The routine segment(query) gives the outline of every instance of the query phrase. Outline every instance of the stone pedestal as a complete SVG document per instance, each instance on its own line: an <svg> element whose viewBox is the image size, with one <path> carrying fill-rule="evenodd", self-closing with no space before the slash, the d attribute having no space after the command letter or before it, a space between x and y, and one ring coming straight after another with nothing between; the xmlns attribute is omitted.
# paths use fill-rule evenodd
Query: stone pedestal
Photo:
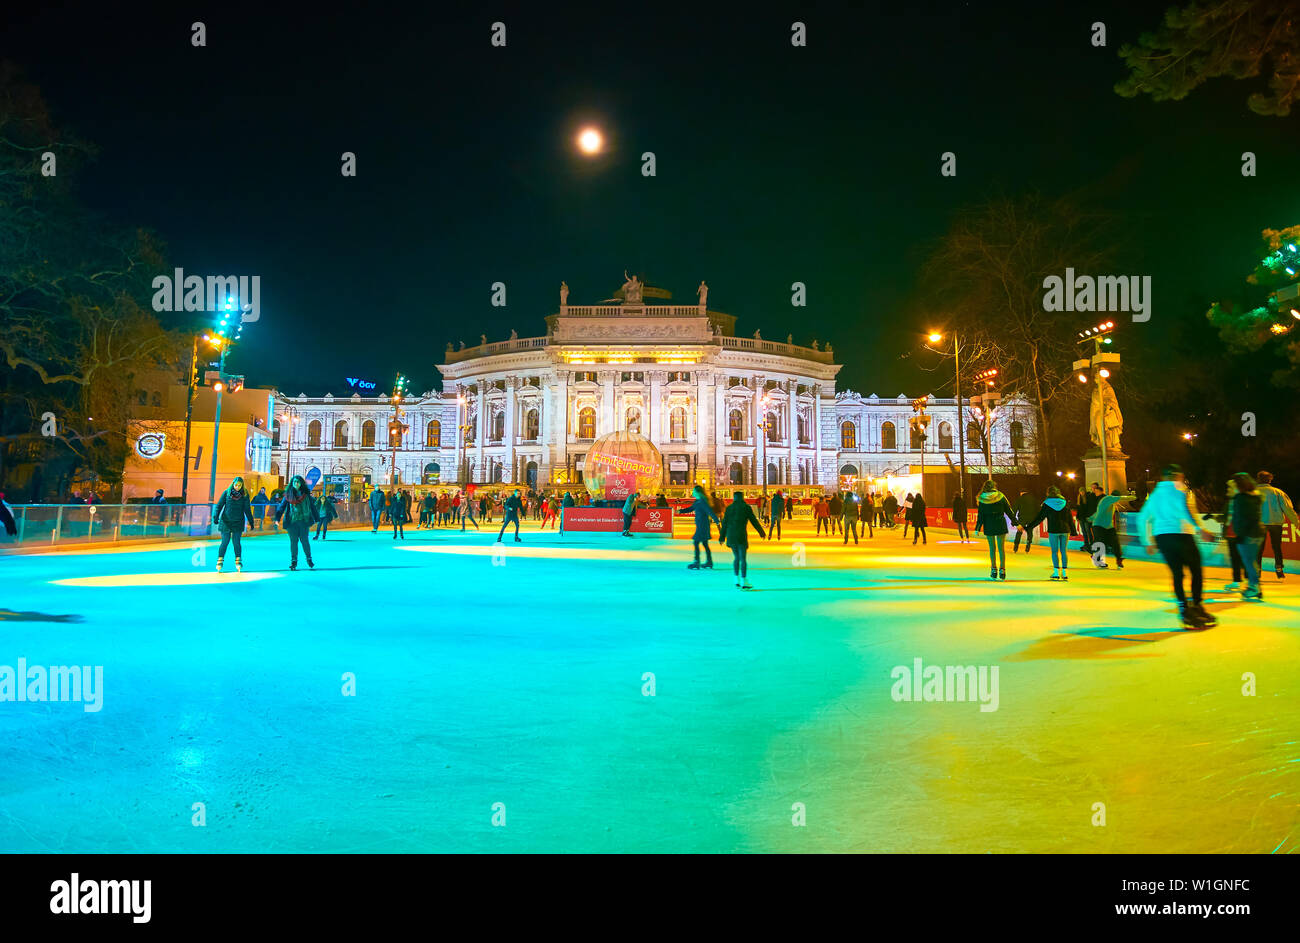
<svg viewBox="0 0 1300 943"><path fill-rule="evenodd" d="M1102 483L1106 495L1117 488L1121 494L1128 494L1126 467L1127 454L1117 451L1107 451L1107 475L1103 476L1101 450L1095 446L1087 450L1083 458L1085 473L1084 489L1090 489L1094 482Z"/></svg>

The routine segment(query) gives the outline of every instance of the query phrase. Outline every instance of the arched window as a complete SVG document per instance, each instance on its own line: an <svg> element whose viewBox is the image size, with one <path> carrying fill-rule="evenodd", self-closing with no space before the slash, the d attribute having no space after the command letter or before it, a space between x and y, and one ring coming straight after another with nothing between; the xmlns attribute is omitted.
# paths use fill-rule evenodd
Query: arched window
<svg viewBox="0 0 1300 943"><path fill-rule="evenodd" d="M527 485L530 490L535 490L537 485L538 475L538 464L534 461L527 462L526 469L525 468Z"/></svg>
<svg viewBox="0 0 1300 943"><path fill-rule="evenodd" d="M984 447L982 431L980 426L973 421L968 423L966 434L967 447L974 450L982 451Z"/></svg>
<svg viewBox="0 0 1300 943"><path fill-rule="evenodd" d="M503 476L503 467L501 463L498 462L493 464L492 473L492 483L501 483Z"/></svg>
<svg viewBox="0 0 1300 943"><path fill-rule="evenodd" d="M769 463L766 468L767 474L767 484L779 484L779 474L777 466L774 464Z"/></svg>
<svg viewBox="0 0 1300 943"><path fill-rule="evenodd" d="M729 467L729 480L731 484L743 484L743 470L742 465L738 462L732 462Z"/></svg>
<svg viewBox="0 0 1300 943"><path fill-rule="evenodd" d="M893 423L888 421L882 424L881 435L882 450L895 450L897 447L897 440L896 429Z"/></svg>
<svg viewBox="0 0 1300 943"><path fill-rule="evenodd" d="M780 414L775 410L768 413L765 420L768 442L778 442L781 437L781 431Z"/></svg>
<svg viewBox="0 0 1300 943"><path fill-rule="evenodd" d="M151 406L156 407L162 407L162 397L160 392L154 391L151 395Z"/></svg>
<svg viewBox="0 0 1300 943"><path fill-rule="evenodd" d="M739 409L732 409L729 414L729 437L732 442L743 442L746 438L743 412Z"/></svg>
<svg viewBox="0 0 1300 943"><path fill-rule="evenodd" d="M640 410L634 407L630 407L626 411L625 417L626 421L626 428L629 433L635 433L639 434L641 431L641 415Z"/></svg>
<svg viewBox="0 0 1300 943"><path fill-rule="evenodd" d="M1023 424L1019 421L1012 421L1009 426L1010 446L1013 451L1023 451L1025 448L1025 437Z"/></svg>
<svg viewBox="0 0 1300 943"><path fill-rule="evenodd" d="M505 416L504 412L498 412L493 416L492 435L492 441L499 442L504 438L505 426Z"/></svg>
<svg viewBox="0 0 1300 943"><path fill-rule="evenodd" d="M347 425L345 420L340 420L336 422L334 429L334 441L333 443L335 448L347 448Z"/></svg>
<svg viewBox="0 0 1300 943"><path fill-rule="evenodd" d="M135 392L136 404L139 406L148 406L148 392L142 389L137 389Z"/></svg>
<svg viewBox="0 0 1300 943"><path fill-rule="evenodd" d="M440 478L440 464L435 462L429 462L424 468L425 483L430 484L439 482Z"/></svg>
<svg viewBox="0 0 1300 943"><path fill-rule="evenodd" d="M674 407L670 412L670 440L679 441L686 439L686 410L682 407Z"/></svg>
<svg viewBox="0 0 1300 943"><path fill-rule="evenodd" d="M322 426L320 420L312 420L308 428L308 440L307 444L308 448L319 448L321 442Z"/></svg>
<svg viewBox="0 0 1300 943"><path fill-rule="evenodd" d="M807 412L801 412L798 416L798 436L800 444L808 444L811 440L810 436L811 418Z"/></svg>
<svg viewBox="0 0 1300 943"><path fill-rule="evenodd" d="M374 420L367 420L363 423L362 430L362 446L366 448L371 448L375 447L376 427Z"/></svg>
<svg viewBox="0 0 1300 943"><path fill-rule="evenodd" d="M279 477L280 473L280 468L277 462L272 462L270 466L269 474L275 477Z"/></svg>
<svg viewBox="0 0 1300 943"><path fill-rule="evenodd" d="M845 476L851 476L856 477L858 474L858 469L855 465L847 464L840 468L840 475Z"/></svg>
<svg viewBox="0 0 1300 943"><path fill-rule="evenodd" d="M537 441L540 431L540 414L538 409L530 409L526 412L525 419L525 440L530 441Z"/></svg>
<svg viewBox="0 0 1300 943"><path fill-rule="evenodd" d="M427 423L426 432L426 446L432 448L436 448L440 447L441 427L439 420L431 420Z"/></svg>
<svg viewBox="0 0 1300 943"><path fill-rule="evenodd" d="M581 439L594 439L596 426L596 413L594 407L584 407L579 411L578 418L578 437Z"/></svg>
<svg viewBox="0 0 1300 943"><path fill-rule="evenodd" d="M841 450L854 450L857 448L856 439L856 428L851 421L846 421L841 424Z"/></svg>
<svg viewBox="0 0 1300 943"><path fill-rule="evenodd" d="M941 450L950 450L954 448L953 437L953 429L950 423L946 422L942 422L939 426L938 448Z"/></svg>

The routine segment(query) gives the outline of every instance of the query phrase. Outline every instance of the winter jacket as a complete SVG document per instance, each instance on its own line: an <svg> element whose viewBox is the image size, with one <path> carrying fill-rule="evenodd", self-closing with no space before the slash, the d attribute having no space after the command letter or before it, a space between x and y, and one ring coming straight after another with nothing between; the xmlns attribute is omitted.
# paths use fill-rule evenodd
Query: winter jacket
<svg viewBox="0 0 1300 943"><path fill-rule="evenodd" d="M1257 492L1261 501L1261 523L1265 526L1279 525L1288 519L1294 527L1300 527L1300 521L1289 497L1283 492L1271 485L1258 485Z"/></svg>
<svg viewBox="0 0 1300 943"><path fill-rule="evenodd" d="M846 495L842 503L841 516L844 521L855 521L859 519L857 500L851 495Z"/></svg>
<svg viewBox="0 0 1300 943"><path fill-rule="evenodd" d="M575 503L572 497L569 493L566 493L563 498L562 503L563 508L575 507Z"/></svg>
<svg viewBox="0 0 1300 943"><path fill-rule="evenodd" d="M893 494L889 494L883 499L882 508L887 518L893 521L898 509L898 500Z"/></svg>
<svg viewBox="0 0 1300 943"><path fill-rule="evenodd" d="M214 513L220 532L243 533L246 520L249 527L254 525L250 502L246 489L241 488L237 493L227 487L218 500Z"/></svg>
<svg viewBox="0 0 1300 943"><path fill-rule="evenodd" d="M376 488L371 494L369 498L369 506L372 511L381 511L386 505L386 498L384 493L380 490Z"/></svg>
<svg viewBox="0 0 1300 943"><path fill-rule="evenodd" d="M266 508L271 502L263 490L260 490L258 494L252 498L251 504L256 511L257 518L264 518Z"/></svg>
<svg viewBox="0 0 1300 943"><path fill-rule="evenodd" d="M392 524L404 524L410 521L409 513L406 504L401 499L400 495L392 497L389 501L389 519Z"/></svg>
<svg viewBox="0 0 1300 943"><path fill-rule="evenodd" d="M843 503L840 495L836 494L829 499L828 506L828 510L831 517L839 517L842 515Z"/></svg>
<svg viewBox="0 0 1300 943"><path fill-rule="evenodd" d="M522 510L522 500L513 494L504 501L503 508L505 515L512 515L519 516Z"/></svg>
<svg viewBox="0 0 1300 943"><path fill-rule="evenodd" d="M814 506L814 511L815 517L821 519L828 518L830 514L829 502L823 498L817 501Z"/></svg>
<svg viewBox="0 0 1300 943"><path fill-rule="evenodd" d="M1090 521L1094 526L1110 529L1115 527L1114 515L1118 511L1126 510L1129 506L1124 498L1116 495L1107 495L1102 497Z"/></svg>
<svg viewBox="0 0 1300 943"><path fill-rule="evenodd" d="M955 496L952 500L951 509L952 516L954 520L964 522L967 520L967 508L963 497L959 496Z"/></svg>
<svg viewBox="0 0 1300 943"><path fill-rule="evenodd" d="M1026 492L1019 496L1013 506L1014 516L1014 522L1027 526L1026 522L1033 518L1040 508L1040 501L1030 493Z"/></svg>
<svg viewBox="0 0 1300 943"><path fill-rule="evenodd" d="M1082 507L1081 519L1090 519L1095 512L1100 501L1100 496L1089 490L1083 500Z"/></svg>
<svg viewBox="0 0 1300 943"><path fill-rule="evenodd" d="M623 505L622 512L625 515L630 515L635 513L636 507L636 494L634 493L628 496Z"/></svg>
<svg viewBox="0 0 1300 943"><path fill-rule="evenodd" d="M1147 498L1138 517L1137 526L1138 535L1145 541L1149 532L1154 535L1171 534L1194 534L1198 528L1191 506L1187 490L1171 479L1158 482Z"/></svg>
<svg viewBox="0 0 1300 943"><path fill-rule="evenodd" d="M1042 521L1046 520L1049 534L1068 534L1073 535L1077 533L1074 518L1067 504L1066 500L1062 497L1048 497L1042 504L1038 512L1033 518L1021 524L1029 532Z"/></svg>
<svg viewBox="0 0 1300 943"><path fill-rule="evenodd" d="M773 518L778 518L782 516L785 508L785 500L782 495L778 494L772 497L770 507L770 513Z"/></svg>
<svg viewBox="0 0 1300 943"><path fill-rule="evenodd" d="M339 517L333 501L327 496L323 495L319 500L317 511L319 519L327 523Z"/></svg>
<svg viewBox="0 0 1300 943"><path fill-rule="evenodd" d="M923 498L918 496L913 499L912 507L910 511L910 520L914 527L924 528L928 526L926 515L927 506Z"/></svg>
<svg viewBox="0 0 1300 943"><path fill-rule="evenodd" d="M17 528L15 520L9 508L2 499L0 502L0 525L3 525L5 532L9 535L14 537L17 533Z"/></svg>
<svg viewBox="0 0 1300 943"><path fill-rule="evenodd" d="M1261 494L1240 492L1233 497L1231 504L1231 527L1238 539L1261 539L1264 534L1261 518L1263 499Z"/></svg>
<svg viewBox="0 0 1300 943"><path fill-rule="evenodd" d="M275 521L279 522L283 515L285 524L314 524L319 522L319 517L316 510L315 501L309 492L303 495L295 501L296 496L292 489L288 489L277 508L274 517Z"/></svg>
<svg viewBox="0 0 1300 943"><path fill-rule="evenodd" d="M751 523L761 538L766 536L761 524L752 507L742 500L732 502L726 509L721 521L722 540L732 548L748 546L747 528Z"/></svg>
<svg viewBox="0 0 1300 943"><path fill-rule="evenodd" d="M702 541L709 540L711 536L711 522L721 526L721 522L712 509L706 499L696 498L691 506L676 512L681 515L694 513L695 527L692 539L696 541Z"/></svg>
<svg viewBox="0 0 1300 943"><path fill-rule="evenodd" d="M981 492L977 499L977 519L976 530L987 536L1002 536L1008 533L1007 520L1012 517L1013 512L1005 496L999 490L990 492Z"/></svg>

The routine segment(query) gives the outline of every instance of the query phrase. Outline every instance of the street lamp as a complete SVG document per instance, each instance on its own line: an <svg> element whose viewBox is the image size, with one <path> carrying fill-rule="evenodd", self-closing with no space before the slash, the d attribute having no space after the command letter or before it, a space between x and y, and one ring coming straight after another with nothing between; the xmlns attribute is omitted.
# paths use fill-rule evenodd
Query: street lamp
<svg viewBox="0 0 1300 943"><path fill-rule="evenodd" d="M397 484L396 471L396 456L397 446L402 434L409 427L400 421L402 415L401 404L402 397L405 391L406 379L403 375L398 375L393 390L393 418L389 425L389 432L391 452L390 483L395 490Z"/></svg>
<svg viewBox="0 0 1300 943"><path fill-rule="evenodd" d="M236 309L234 298L228 296L217 327L209 337L209 342L219 350L220 355L217 381L212 385L217 395L214 418L214 433L210 482L209 505L215 504L215 496L219 442L219 432L222 404L222 396L227 378L224 372L224 366L226 355L232 344L242 336L242 326L246 312Z"/></svg>
<svg viewBox="0 0 1300 943"><path fill-rule="evenodd" d="M959 491L968 495L964 454L964 437L965 427L963 415L963 405L961 387L960 360L960 348L958 332L954 330L952 339L955 377L955 395L957 411L957 423L959 454ZM933 331L929 336L930 343L939 343L943 338L943 334Z"/></svg>

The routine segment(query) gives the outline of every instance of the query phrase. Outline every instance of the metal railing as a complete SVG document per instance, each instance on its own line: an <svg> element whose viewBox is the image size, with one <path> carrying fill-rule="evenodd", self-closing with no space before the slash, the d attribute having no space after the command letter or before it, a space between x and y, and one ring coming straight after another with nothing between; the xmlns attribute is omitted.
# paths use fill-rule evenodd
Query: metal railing
<svg viewBox="0 0 1300 943"><path fill-rule="evenodd" d="M0 528L0 550L54 546L109 543L121 541L187 539L209 537L218 531L211 523L212 506L207 504L48 505L10 505L15 520L16 534L11 536ZM337 518L330 527L369 524L369 515L365 502L336 502ZM269 503L261 516L254 507L254 527L244 532L251 533L279 531L274 522L275 505Z"/></svg>

